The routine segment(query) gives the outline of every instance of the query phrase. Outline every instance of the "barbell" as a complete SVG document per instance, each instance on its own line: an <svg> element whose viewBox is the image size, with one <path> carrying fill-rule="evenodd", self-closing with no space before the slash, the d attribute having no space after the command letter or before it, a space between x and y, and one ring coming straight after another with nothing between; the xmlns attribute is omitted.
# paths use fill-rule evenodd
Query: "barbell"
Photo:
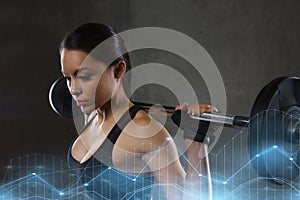
<svg viewBox="0 0 300 200"><path fill-rule="evenodd" d="M256 99L252 107L250 117L229 115L218 113L203 113L199 115L189 115L189 120L200 120L235 128L239 127L247 128L248 132L248 145L251 162L258 175L279 183L296 179L299 175L300 131L300 78L296 77L281 77L275 79L262 88ZM74 110L75 102L69 92L65 78L60 78L53 83L49 92L49 101L52 108L56 113L64 117L74 117ZM172 116L176 107L166 106L157 106L152 104L140 102L134 102L134 104L145 110L154 114Z"/></svg>

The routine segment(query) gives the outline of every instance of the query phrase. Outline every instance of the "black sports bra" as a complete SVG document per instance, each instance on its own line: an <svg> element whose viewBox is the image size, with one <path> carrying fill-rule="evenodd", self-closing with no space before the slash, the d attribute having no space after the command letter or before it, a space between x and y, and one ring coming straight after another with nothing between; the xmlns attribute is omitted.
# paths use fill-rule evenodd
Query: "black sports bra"
<svg viewBox="0 0 300 200"><path fill-rule="evenodd" d="M148 200L152 199L152 189L156 186L155 181L153 176L147 177L131 175L125 173L111 167L112 165L112 152L114 145L125 127L135 116L140 109L138 106L132 106L119 120L114 126L102 144L93 156L85 162L81 164L71 156L71 148L74 142L71 143L68 153L67 161L70 168L74 170L78 177L77 183L83 186L77 186L76 190L84 188L85 193L90 199L105 200L109 199L116 200L126 200L124 199L132 200L139 199Z"/></svg>
<svg viewBox="0 0 300 200"><path fill-rule="evenodd" d="M130 121L134 118L136 114L140 109L138 106L134 105L134 106L130 107L128 111L124 113L112 129L105 140L104 140L102 144L91 158L90 158L85 162L80 164L77 160L74 159L71 153L71 149L75 140L70 145L67 157L68 164L70 168L84 168L93 163L92 165L101 165L112 166L112 153L113 147L122 132L122 131Z"/></svg>

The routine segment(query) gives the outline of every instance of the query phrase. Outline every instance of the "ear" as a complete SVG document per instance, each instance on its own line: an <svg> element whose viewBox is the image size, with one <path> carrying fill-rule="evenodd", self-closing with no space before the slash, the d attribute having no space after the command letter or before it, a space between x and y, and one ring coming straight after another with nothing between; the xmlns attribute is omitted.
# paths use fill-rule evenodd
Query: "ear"
<svg viewBox="0 0 300 200"><path fill-rule="evenodd" d="M118 79L122 78L126 71L126 64L124 60L120 60L116 65L114 71L114 76L117 80Z"/></svg>

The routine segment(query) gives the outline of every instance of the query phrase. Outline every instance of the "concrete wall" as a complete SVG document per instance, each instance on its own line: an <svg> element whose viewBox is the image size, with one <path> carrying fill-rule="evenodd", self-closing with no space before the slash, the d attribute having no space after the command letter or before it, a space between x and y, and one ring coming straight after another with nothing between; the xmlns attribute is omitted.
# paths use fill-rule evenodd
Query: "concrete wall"
<svg viewBox="0 0 300 200"><path fill-rule="evenodd" d="M300 1L284 0L218 0L214 1L202 0L187 0L183 1L173 0L152 1L130 0L119 1L115 0L73 0L55 1L22 0L18 1L0 1L0 47L1 53L0 66L0 91L1 95L0 112L1 133L0 148L0 167L8 164L10 158L36 152L55 155L64 159L69 143L77 136L72 120L60 118L50 108L48 102L48 91L51 84L60 75L58 51L58 45L65 33L82 23L92 21L108 24L119 31L146 26L162 27L177 30L189 36L201 44L211 56L217 65L223 78L227 93L228 113L248 116L253 102L263 85L275 78L281 76L300 76L300 63L299 59L300 47L300 17L299 13ZM136 65L154 61L176 66L183 61L168 53L148 50L143 52L136 52L133 58ZM151 102L158 100L150 90L146 90L137 95L140 98L144 97ZM236 131L225 129L220 141L221 147ZM164 103L168 103L168 96L162 96L160 100ZM203 100L206 103L209 99L204 91ZM199 88L206 88L200 83Z"/></svg>

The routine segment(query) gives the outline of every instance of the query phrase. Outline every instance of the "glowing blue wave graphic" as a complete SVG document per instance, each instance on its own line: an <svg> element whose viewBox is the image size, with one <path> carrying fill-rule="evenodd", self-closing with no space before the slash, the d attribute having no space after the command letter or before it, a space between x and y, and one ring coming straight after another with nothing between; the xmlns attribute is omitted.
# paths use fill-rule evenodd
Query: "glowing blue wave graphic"
<svg viewBox="0 0 300 200"><path fill-rule="evenodd" d="M106 170L98 174L87 182L79 183L78 177L73 177L74 170L69 169L65 170L44 173L40 173L33 171L27 175L6 183L3 183L0 188L0 199L6 200L25 199L93 199L110 199L95 191L87 191L86 188L99 178L104 175L109 171L113 171L124 177L129 181L135 182L139 181L139 177L127 176L123 173L111 168L107 168ZM249 175L249 179L243 182L238 180L245 180L245 173L249 173L249 168L251 168L251 162L260 156L269 154L273 151L277 151L287 156L285 152L280 150L277 146L273 146L273 147L262 152L250 160L234 173L227 177L223 177L220 174L214 173L212 180L214 187L213 195L214 199L239 199L243 198L259 199L263 196L268 199L300 199L299 180L293 183L282 180L285 183L281 185L272 184L265 180L269 178L259 177L252 177ZM129 199L136 194L145 190L159 188L160 184L154 183L145 187L138 188L130 193L128 193L119 199ZM49 170L40 166L20 169L20 166L9 166L10 169L18 169L15 171L29 171L35 169L38 171ZM183 188L176 186L176 189L180 190L188 197L196 197L200 194L192 194L184 190ZM52 156L51 160L57 159ZM68 177L67 180L62 177ZM34 157L38 157L37 155L33 155ZM292 158L290 162L294 162Z"/></svg>
<svg viewBox="0 0 300 200"><path fill-rule="evenodd" d="M7 167L5 179L0 187L0 200L31 199L112 199L137 199L145 194L154 196L153 199L163 199L163 195L160 191L161 184L149 181L140 176L128 175L112 168L108 168L99 173L96 171L92 173L87 178L84 172L73 169L69 169L66 163L52 156L39 154L33 154L13 159ZM300 178L298 177L292 181L267 177L259 177L254 169L252 165L257 159L266 158L271 159L275 155L287 159L292 165L299 169L295 154L287 151L283 148L281 144L273 144L253 157L248 159L247 133L245 128L229 140L222 148L215 153L211 151L209 156L211 165L213 190L213 199L219 200L226 199L235 200L246 199L281 199L300 199ZM183 193L182 200L189 199L204 199L199 191L192 193L179 186L170 186ZM185 156L182 156L183 162L188 162ZM140 199L152 199L148 196ZM102 184L101 188L97 188L98 184ZM201 174L202 178L208 178Z"/></svg>

